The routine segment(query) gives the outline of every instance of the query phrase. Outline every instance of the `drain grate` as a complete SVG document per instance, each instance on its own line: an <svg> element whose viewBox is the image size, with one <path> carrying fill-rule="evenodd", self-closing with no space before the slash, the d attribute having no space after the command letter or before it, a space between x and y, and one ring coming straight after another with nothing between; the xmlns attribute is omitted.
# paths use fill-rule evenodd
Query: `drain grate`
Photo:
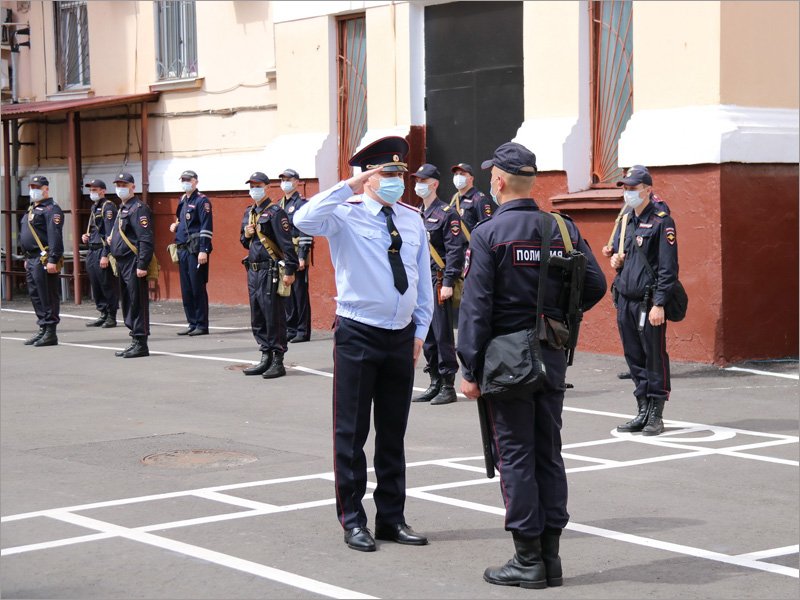
<svg viewBox="0 0 800 600"><path fill-rule="evenodd" d="M141 462L147 466L188 469L205 467L212 468L223 468L241 466L258 460L257 456L234 451L214 449L190 449L188 450L175 450L151 454L142 458Z"/></svg>

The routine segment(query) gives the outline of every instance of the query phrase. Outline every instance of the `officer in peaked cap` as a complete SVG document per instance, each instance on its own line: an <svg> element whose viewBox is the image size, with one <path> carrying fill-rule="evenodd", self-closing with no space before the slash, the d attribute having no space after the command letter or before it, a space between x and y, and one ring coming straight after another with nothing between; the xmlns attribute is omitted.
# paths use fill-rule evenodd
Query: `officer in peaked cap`
<svg viewBox="0 0 800 600"><path fill-rule="evenodd" d="M450 167L453 174L453 183L457 190L451 199L450 204L460 216L465 239L469 242L472 229L482 220L491 217L497 207L494 201L474 187L474 176L473 167L466 163L459 163Z"/></svg>
<svg viewBox="0 0 800 600"><path fill-rule="evenodd" d="M86 268L97 310L101 313L97 320L86 323L87 327L113 328L117 325L116 320L119 298L118 290L119 286L118 280L109 264L109 249L107 238L111 235L117 214L117 206L112 200L106 197L106 183L96 178L85 184L88 189L92 205L86 231L82 237L82 242L90 248L86 258Z"/></svg>
<svg viewBox="0 0 800 600"><path fill-rule="evenodd" d="M590 249L573 222L563 216L563 230L554 217L541 211L531 195L537 171L535 154L518 143L507 142L496 149L492 158L482 163L483 169L491 169L491 191L500 204L493 217L475 227L466 259L464 292L459 317L457 353L462 364L462 392L471 400L481 396L480 379L488 343L497 336L535 329L541 315L547 335L541 342L541 357L547 377L542 388L534 393L511 390L507 399L485 398L494 437L495 462L501 478L505 509L505 529L511 532L516 552L513 558L501 567L485 569L484 579L493 584L540 588L562 584L559 544L560 534L570 518L567 509L567 480L561 449L561 424L567 362L564 345L569 336L562 300L565 272L550 263L546 279L542 277L541 262L544 230L551 233L550 256L564 254L567 236L572 246L587 257L582 310L588 310L602 298L606 290L606 280ZM537 306L540 281L545 283L542 306Z"/></svg>
<svg viewBox="0 0 800 600"><path fill-rule="evenodd" d="M347 547L367 552L376 550L375 538L411 545L426 545L426 537L414 532L405 520L405 474L404 441L414 377L414 366L431 323L433 296L427 236L418 210L402 203L408 144L403 138L391 136L373 142L354 155L348 164L361 168L362 172L314 196L295 213L294 225L306 233L328 237L336 275L337 297L334 354L335 363L333 401L336 510ZM370 431L369 417L373 403L376 442L374 464L377 486L373 495L376 507L375 536L367 529L367 515L362 503L367 484L367 462L363 447Z"/></svg>

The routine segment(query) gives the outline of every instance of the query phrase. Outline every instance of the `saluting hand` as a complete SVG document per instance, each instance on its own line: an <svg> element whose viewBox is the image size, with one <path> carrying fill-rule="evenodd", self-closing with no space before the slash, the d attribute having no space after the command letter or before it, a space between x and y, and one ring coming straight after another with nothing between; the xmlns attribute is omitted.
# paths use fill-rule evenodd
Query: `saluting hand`
<svg viewBox="0 0 800 600"><path fill-rule="evenodd" d="M362 192L364 182L373 175L381 171L382 165L377 167L360 173L346 180L346 184L352 189L354 193L358 194Z"/></svg>

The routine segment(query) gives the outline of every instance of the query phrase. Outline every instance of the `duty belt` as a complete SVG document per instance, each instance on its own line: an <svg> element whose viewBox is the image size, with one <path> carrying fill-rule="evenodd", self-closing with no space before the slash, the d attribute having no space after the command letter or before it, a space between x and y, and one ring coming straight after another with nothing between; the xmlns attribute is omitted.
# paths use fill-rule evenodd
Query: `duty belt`
<svg viewBox="0 0 800 600"><path fill-rule="evenodd" d="M26 258L36 258L40 256L41 256L41 254L39 250L30 251L26 250L24 254Z"/></svg>
<svg viewBox="0 0 800 600"><path fill-rule="evenodd" d="M266 260L268 261L250 262L249 265L250 270L254 271L258 271L267 268L271 268L273 260Z"/></svg>
<svg viewBox="0 0 800 600"><path fill-rule="evenodd" d="M103 244L101 243L92 243L88 244L89 249L94 250L100 249L103 248Z"/></svg>
<svg viewBox="0 0 800 600"><path fill-rule="evenodd" d="M178 243L176 246L178 250L182 250L187 249L187 246L189 246L185 243Z"/></svg>

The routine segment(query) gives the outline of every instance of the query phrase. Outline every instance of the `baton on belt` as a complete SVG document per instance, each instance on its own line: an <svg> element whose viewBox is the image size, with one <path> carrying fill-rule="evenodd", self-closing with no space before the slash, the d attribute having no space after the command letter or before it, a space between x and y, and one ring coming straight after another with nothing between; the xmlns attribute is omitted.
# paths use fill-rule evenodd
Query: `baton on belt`
<svg viewBox="0 0 800 600"><path fill-rule="evenodd" d="M494 463L492 451L492 434L490 424L487 401L481 396L477 400L482 443L486 473L487 478L493 478L495 475Z"/></svg>

